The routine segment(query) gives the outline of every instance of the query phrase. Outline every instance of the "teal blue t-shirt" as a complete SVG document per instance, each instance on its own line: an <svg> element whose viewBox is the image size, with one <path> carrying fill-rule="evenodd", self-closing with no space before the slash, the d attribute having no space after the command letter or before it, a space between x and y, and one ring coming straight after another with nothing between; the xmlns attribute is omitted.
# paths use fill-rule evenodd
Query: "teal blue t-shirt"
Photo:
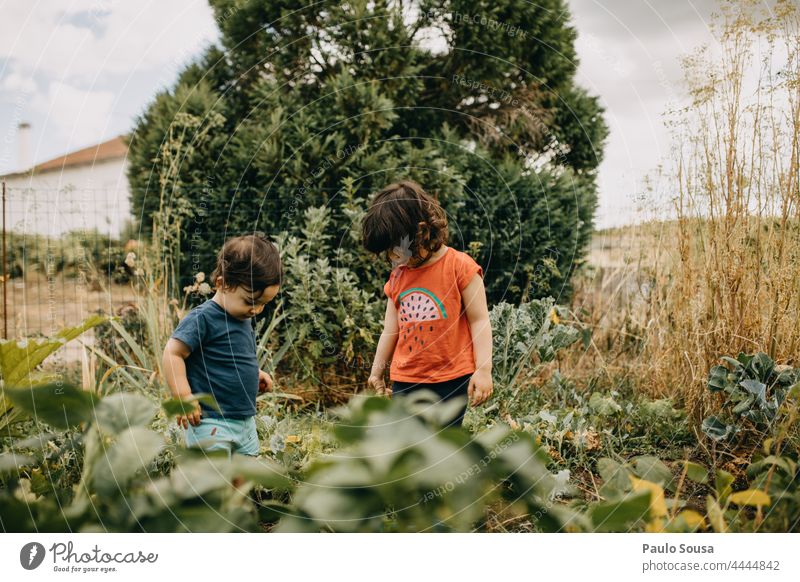
<svg viewBox="0 0 800 582"><path fill-rule="evenodd" d="M230 315L218 304L212 300L208 300L188 313L176 328L171 337L181 341L190 348L191 353L185 360L187 376L193 394L211 393L215 398L222 412L216 411L202 404L203 417L244 419L255 415L259 368L256 353L256 342L252 319L241 320Z"/></svg>

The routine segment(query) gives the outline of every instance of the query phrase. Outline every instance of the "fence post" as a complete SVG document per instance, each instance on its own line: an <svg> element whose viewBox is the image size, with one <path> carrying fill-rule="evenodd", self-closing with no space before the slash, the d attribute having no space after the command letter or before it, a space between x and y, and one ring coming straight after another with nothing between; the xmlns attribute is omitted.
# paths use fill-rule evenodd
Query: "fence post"
<svg viewBox="0 0 800 582"><path fill-rule="evenodd" d="M6 243L6 183L3 179L2 184L2 274L3 296L3 339L8 339L7 295L7 266Z"/></svg>

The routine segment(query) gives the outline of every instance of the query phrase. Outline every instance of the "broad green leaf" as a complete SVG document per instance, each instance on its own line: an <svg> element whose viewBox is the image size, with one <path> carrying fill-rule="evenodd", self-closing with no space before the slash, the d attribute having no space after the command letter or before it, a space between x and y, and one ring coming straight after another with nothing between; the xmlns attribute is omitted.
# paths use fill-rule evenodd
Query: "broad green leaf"
<svg viewBox="0 0 800 582"><path fill-rule="evenodd" d="M623 465L609 458L601 458L597 464L598 472L604 481L603 492L605 494L613 493L618 495L630 490L631 486L629 478L630 471Z"/></svg>
<svg viewBox="0 0 800 582"><path fill-rule="evenodd" d="M139 426L135 426L120 433L113 444L105 448L92 468L92 482L96 491L101 494L111 495L118 491L124 492L131 479L141 470L145 470L165 445L164 437L153 431Z"/></svg>
<svg viewBox="0 0 800 582"><path fill-rule="evenodd" d="M760 352L753 356L748 365L749 368L753 371L757 378L763 382L767 382L773 371L775 366L774 362L767 354Z"/></svg>
<svg viewBox="0 0 800 582"><path fill-rule="evenodd" d="M751 379L741 380L739 385L750 394L752 395L759 404L763 405L766 400L766 385L759 381Z"/></svg>
<svg viewBox="0 0 800 582"><path fill-rule="evenodd" d="M158 491L161 487L166 487L175 494L178 499L190 499L203 496L214 490L231 486L232 478L232 466L227 453L223 451L214 451L215 454L203 451L201 456L192 454L188 451L181 451L182 455L170 475L151 484L154 492Z"/></svg>
<svg viewBox="0 0 800 582"><path fill-rule="evenodd" d="M29 372L33 370L49 356L69 341L76 338L89 329L107 320L107 316L98 315L88 318L78 326L61 330L52 338L16 340L0 340L0 372L6 386L14 386L27 384L26 380Z"/></svg>
<svg viewBox="0 0 800 582"><path fill-rule="evenodd" d="M106 320L105 316L97 315L87 319L79 326L62 330L53 337L49 338L17 340L0 340L0 376L2 376L2 387L29 386L48 382L47 375L34 370L49 356L71 340L77 337L88 329ZM10 411L13 406L0 387L0 427L9 425L19 419L20 414L16 411Z"/></svg>
<svg viewBox="0 0 800 582"><path fill-rule="evenodd" d="M756 489L750 489L730 494L729 499L728 497L729 502L740 506L751 506L756 507L770 505L771 503L770 497L763 491Z"/></svg>
<svg viewBox="0 0 800 582"><path fill-rule="evenodd" d="M16 406L23 410L35 420L43 422L58 428L65 429L75 426L80 423L91 419L97 397L92 393L68 384L50 384L25 388L5 388L4 392L7 398Z"/></svg>
<svg viewBox="0 0 800 582"><path fill-rule="evenodd" d="M727 379L729 372L727 368L723 366L715 366L710 369L707 387L710 391L715 392L722 391L727 384Z"/></svg>
<svg viewBox="0 0 800 582"><path fill-rule="evenodd" d="M650 501L651 493L648 489L640 492L633 493L618 501L608 501L598 503L592 507L591 512L592 523L599 531L628 532L640 521L649 521Z"/></svg>
<svg viewBox="0 0 800 582"><path fill-rule="evenodd" d="M795 463L790 458L770 455L750 465L747 470L748 475L751 479L759 473L768 468L774 466L778 468L788 476L794 476L796 469Z"/></svg>
<svg viewBox="0 0 800 582"><path fill-rule="evenodd" d="M137 426L147 426L156 414L158 407L143 395L131 393L118 393L103 398L96 407L96 422L103 431L113 434L121 433L125 429Z"/></svg>
<svg viewBox="0 0 800 582"><path fill-rule="evenodd" d="M746 363L741 361L737 359L732 358L728 356L722 356L721 359L732 365L735 371L737 368L741 368L742 365ZM743 354L739 354L740 358L744 355Z"/></svg>
<svg viewBox="0 0 800 582"><path fill-rule="evenodd" d="M232 459L233 473L253 482L263 487L271 489L281 489L289 487L291 483L282 467L267 459L263 458L255 458L242 455L234 455Z"/></svg>
<svg viewBox="0 0 800 582"><path fill-rule="evenodd" d="M640 456L635 459L634 467L635 471L639 478L659 484L662 487L667 487L672 483L673 477L672 473L666 465L655 456Z"/></svg>
<svg viewBox="0 0 800 582"><path fill-rule="evenodd" d="M721 502L725 501L732 490L732 485L735 477L726 471L720 469L716 471L715 480L715 490L718 498Z"/></svg>
<svg viewBox="0 0 800 582"><path fill-rule="evenodd" d="M169 417L180 415L184 415L195 411L194 403L202 403L218 411L220 410L216 401L212 395L207 393L191 395L192 397L184 399L176 399L174 398L163 401L161 405L165 412Z"/></svg>
<svg viewBox="0 0 800 582"><path fill-rule="evenodd" d="M667 509L665 501L664 491L662 487L656 483L631 476L630 478L632 485L634 491L648 491L651 493L650 502L650 519L665 517L667 514Z"/></svg>
<svg viewBox="0 0 800 582"><path fill-rule="evenodd" d="M703 420L701 428L706 435L716 441L720 441L727 440L737 432L736 427L727 424L714 415Z"/></svg>
<svg viewBox="0 0 800 582"><path fill-rule="evenodd" d="M684 468L686 472L686 476L691 480L704 485L708 480L708 471L702 466L687 460L683 462Z"/></svg>

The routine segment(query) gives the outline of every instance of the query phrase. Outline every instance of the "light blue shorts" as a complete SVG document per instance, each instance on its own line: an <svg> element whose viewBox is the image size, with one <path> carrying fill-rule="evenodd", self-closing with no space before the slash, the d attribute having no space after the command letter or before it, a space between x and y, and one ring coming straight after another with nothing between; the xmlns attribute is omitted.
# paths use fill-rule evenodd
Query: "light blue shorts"
<svg viewBox="0 0 800 582"><path fill-rule="evenodd" d="M202 418L198 426L189 425L186 434L186 447L198 447L206 451L225 450L230 454L234 452L246 455L257 456L259 452L259 442L256 429L255 417L251 417L242 420L215 418Z"/></svg>

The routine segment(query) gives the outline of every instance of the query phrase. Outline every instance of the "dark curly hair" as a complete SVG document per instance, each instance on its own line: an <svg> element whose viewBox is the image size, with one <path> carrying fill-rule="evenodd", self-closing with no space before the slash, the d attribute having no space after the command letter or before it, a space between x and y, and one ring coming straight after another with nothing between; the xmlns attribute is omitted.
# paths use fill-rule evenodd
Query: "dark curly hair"
<svg viewBox="0 0 800 582"><path fill-rule="evenodd" d="M431 255L447 243L448 237L447 219L444 211L437 201L415 182L407 180L389 184L376 194L362 222L363 246L370 252L377 254L389 251L398 246L402 246L403 238L409 242L412 258L416 264L424 263ZM428 252L424 259L420 253L421 248Z"/></svg>
<svg viewBox="0 0 800 582"><path fill-rule="evenodd" d="M242 287L255 293L262 293L268 287L281 284L283 276L283 270L279 252L276 246L268 236L261 233L236 237L227 240L218 254L216 266L211 276L212 283L216 284L217 278L221 277L224 287L231 289Z"/></svg>

